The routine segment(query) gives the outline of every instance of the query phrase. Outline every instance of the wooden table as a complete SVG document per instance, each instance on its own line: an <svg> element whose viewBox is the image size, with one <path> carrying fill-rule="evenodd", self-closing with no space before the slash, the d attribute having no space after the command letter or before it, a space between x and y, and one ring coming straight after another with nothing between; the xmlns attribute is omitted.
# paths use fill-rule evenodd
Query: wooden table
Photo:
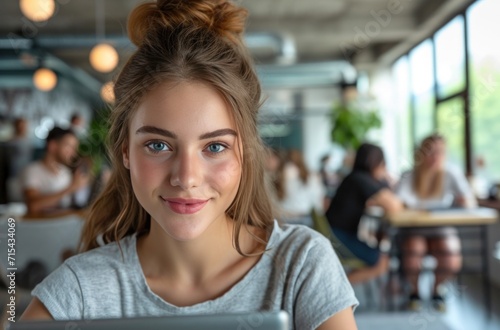
<svg viewBox="0 0 500 330"><path fill-rule="evenodd" d="M400 229L406 228L443 227L441 226L464 227L479 227L480 231L479 237L481 246L480 251L481 265L482 263L481 271L483 279L483 291L488 317L491 317L491 292L488 261L491 251L488 250L487 233L487 226L498 222L499 214L496 209L482 207L472 209L452 209L431 211L417 210L405 210L396 214L386 215L382 217L383 221L389 228L389 232Z"/></svg>
<svg viewBox="0 0 500 330"><path fill-rule="evenodd" d="M385 221L391 226L400 228L405 227L430 227L453 226L470 226L487 225L497 223L499 215L495 209L479 207L481 208L469 209L453 209L432 211L418 210L407 210L394 214L384 216Z"/></svg>

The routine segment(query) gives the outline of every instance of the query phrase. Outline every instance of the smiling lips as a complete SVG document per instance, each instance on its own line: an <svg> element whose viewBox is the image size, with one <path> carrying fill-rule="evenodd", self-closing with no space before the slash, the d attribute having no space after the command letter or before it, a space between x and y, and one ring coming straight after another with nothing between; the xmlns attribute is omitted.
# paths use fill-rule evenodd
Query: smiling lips
<svg viewBox="0 0 500 330"><path fill-rule="evenodd" d="M198 199L193 199L171 198L162 198L168 205L173 212L180 214L193 214L197 212L203 208L207 204L208 200Z"/></svg>

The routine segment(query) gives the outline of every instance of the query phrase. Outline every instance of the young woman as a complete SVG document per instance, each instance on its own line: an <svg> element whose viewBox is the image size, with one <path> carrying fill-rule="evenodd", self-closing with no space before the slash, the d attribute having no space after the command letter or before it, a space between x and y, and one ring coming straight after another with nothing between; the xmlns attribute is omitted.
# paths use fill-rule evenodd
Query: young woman
<svg viewBox="0 0 500 330"><path fill-rule="evenodd" d="M292 149L287 151L286 155L283 160L278 169L277 179L275 183L279 208L284 222L311 225L311 210L315 210L320 213L324 213L323 200L325 193L319 176L307 169L302 152L296 149Z"/></svg>
<svg viewBox="0 0 500 330"><path fill-rule="evenodd" d="M116 105L113 110L109 134L113 173L103 193L93 206L83 234L82 243L84 252L68 260L33 291L34 299L23 315L23 319L93 319L100 318L220 313L265 310L283 310L288 311L293 329L356 329L352 310L357 301L330 243L318 234L302 226L279 226L272 218L272 211L264 179L264 149L257 131L257 114L261 99L259 81L242 39L246 11L225 0L173 0L141 4L130 15L128 28L131 39L138 47L121 72L115 84Z"/></svg>
<svg viewBox="0 0 500 330"><path fill-rule="evenodd" d="M389 259L387 253L383 252L377 247L372 247L358 238L358 230L361 218L367 206L381 206L385 213L397 212L402 209L402 204L390 189L387 182L387 174L383 152L381 148L372 144L364 143L358 148L352 170L341 183L326 213L327 218L335 236L342 245L338 247L341 254L343 249L363 262L367 266L352 270L348 275L349 281L353 284L360 283L383 274L388 270Z"/></svg>
<svg viewBox="0 0 500 330"><path fill-rule="evenodd" d="M445 166L446 152L446 146L444 138L436 133L425 138L416 152L414 169L403 174L396 190L398 195L408 208L419 209L427 209L457 207L473 207L477 204L472 190L463 174L452 168ZM440 285L445 281L451 278L460 270L462 261L460 240L455 228L449 227L438 227L440 228L408 229L401 233L403 240L402 248L403 256L403 267L412 290L409 300L409 308L415 310L420 309L422 304L419 293L418 282L422 259L427 253L433 255L437 261L433 291L432 303L437 310L444 311L446 306L442 295L439 291Z"/></svg>

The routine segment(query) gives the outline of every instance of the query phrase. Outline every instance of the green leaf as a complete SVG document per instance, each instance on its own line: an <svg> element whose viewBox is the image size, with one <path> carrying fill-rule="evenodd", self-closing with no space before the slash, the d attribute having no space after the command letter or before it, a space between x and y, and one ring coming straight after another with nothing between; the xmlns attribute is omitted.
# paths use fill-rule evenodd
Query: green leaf
<svg viewBox="0 0 500 330"><path fill-rule="evenodd" d="M331 116L332 126L331 136L332 142L336 143L347 149L356 149L363 143L368 132L372 129L381 127L381 119L376 111L362 111L354 108L350 108L344 105L339 105L332 108Z"/></svg>

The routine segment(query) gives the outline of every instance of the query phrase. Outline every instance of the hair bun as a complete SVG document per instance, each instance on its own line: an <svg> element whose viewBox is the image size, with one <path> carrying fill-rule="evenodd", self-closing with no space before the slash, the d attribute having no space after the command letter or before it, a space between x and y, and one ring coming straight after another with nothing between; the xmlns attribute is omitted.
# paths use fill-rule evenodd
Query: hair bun
<svg viewBox="0 0 500 330"><path fill-rule="evenodd" d="M241 40L241 36L244 31L247 14L247 10L236 5L226 0L159 0L155 2L144 3L135 8L129 16L128 27L129 38L135 45L140 46L144 41L149 31L159 28L174 29L180 26L188 26L193 27L206 28L236 43Z"/></svg>

